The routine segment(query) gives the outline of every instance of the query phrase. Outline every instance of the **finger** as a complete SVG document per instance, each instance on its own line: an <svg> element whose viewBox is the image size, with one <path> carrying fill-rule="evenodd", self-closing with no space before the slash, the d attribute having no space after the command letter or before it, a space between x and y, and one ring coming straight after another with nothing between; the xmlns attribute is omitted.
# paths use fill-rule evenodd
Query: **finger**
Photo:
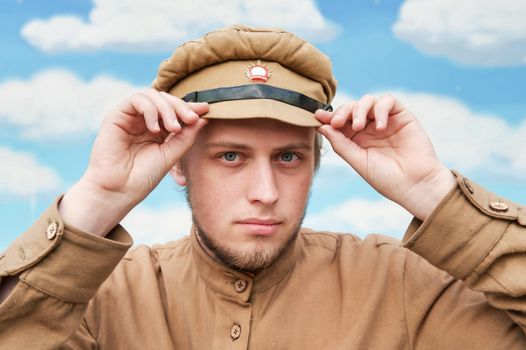
<svg viewBox="0 0 526 350"><path fill-rule="evenodd" d="M138 93L131 97L124 103L129 103L129 104L135 112L143 116L146 126L149 131L153 133L160 133L161 129L158 119L159 118L157 109L150 99L148 99L144 94Z"/></svg>
<svg viewBox="0 0 526 350"><path fill-rule="evenodd" d="M350 139L343 134L340 129L336 129L329 125L325 125L318 127L317 131L328 139L334 151L360 174L362 174L366 163L366 151L360 147Z"/></svg>
<svg viewBox="0 0 526 350"><path fill-rule="evenodd" d="M188 103L176 97L165 92L161 92L161 94L170 104L175 111L177 118L181 121L186 124L193 124L199 119L199 115L194 111ZM204 107L199 107L202 108Z"/></svg>
<svg viewBox="0 0 526 350"><path fill-rule="evenodd" d="M207 124L208 120L201 118L199 118L195 123L187 125L178 134L169 136L165 143L160 146L162 152L163 152L167 169L171 169L175 164L190 148L193 144L199 131Z"/></svg>
<svg viewBox="0 0 526 350"><path fill-rule="evenodd" d="M374 116L376 124L376 130L384 130L387 126L389 122L389 115L391 111L395 105L395 98L391 95L383 95L377 102L374 107Z"/></svg>
<svg viewBox="0 0 526 350"><path fill-rule="evenodd" d="M322 123L323 124L330 124L334 114L335 113L331 111L321 110L323 109L320 109L316 110L314 115L316 119Z"/></svg>
<svg viewBox="0 0 526 350"><path fill-rule="evenodd" d="M375 102L375 97L371 95L365 95L355 104L352 113L353 116L352 121L352 129L355 131L359 131L363 129L366 125L367 117L373 106Z"/></svg>
<svg viewBox="0 0 526 350"><path fill-rule="evenodd" d="M189 107L200 116L201 116L209 111L209 104L205 102L190 102L186 104L189 106L187 107Z"/></svg>
<svg viewBox="0 0 526 350"><path fill-rule="evenodd" d="M352 112L354 107L356 103L355 101L351 101L353 102L346 103L340 106L335 110L334 115L331 121L331 126L335 128L340 128L344 126L349 121L352 116Z"/></svg>
<svg viewBox="0 0 526 350"><path fill-rule="evenodd" d="M159 116L162 119L164 127L168 132L176 133L180 131L181 127L178 121L174 110L170 103L156 90L152 89L147 90L142 93L156 106Z"/></svg>

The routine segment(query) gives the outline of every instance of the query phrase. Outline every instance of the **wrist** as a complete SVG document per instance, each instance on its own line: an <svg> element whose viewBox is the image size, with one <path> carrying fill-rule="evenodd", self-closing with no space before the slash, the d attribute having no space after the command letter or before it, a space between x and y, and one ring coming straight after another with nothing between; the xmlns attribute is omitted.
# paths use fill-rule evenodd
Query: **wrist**
<svg viewBox="0 0 526 350"><path fill-rule="evenodd" d="M449 169L442 167L441 169L431 176L415 185L408 193L402 206L414 216L424 222L438 206L450 191L457 186L455 177Z"/></svg>
<svg viewBox="0 0 526 350"><path fill-rule="evenodd" d="M129 211L133 208L132 204L126 203L124 195L104 190L86 180L81 179L65 194L59 204L59 211L66 225L72 226L81 231L103 237L124 218Z"/></svg>

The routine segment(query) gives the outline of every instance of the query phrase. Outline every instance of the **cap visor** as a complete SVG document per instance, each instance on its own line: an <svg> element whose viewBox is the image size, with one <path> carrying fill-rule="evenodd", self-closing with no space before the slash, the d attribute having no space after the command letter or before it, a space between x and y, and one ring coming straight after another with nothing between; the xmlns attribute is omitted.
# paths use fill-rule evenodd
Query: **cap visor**
<svg viewBox="0 0 526 350"><path fill-rule="evenodd" d="M317 127L322 125L314 116L314 114L303 109L278 101L266 99L250 99L246 100L236 100L211 103L209 111L201 117L211 119L239 119L266 118L275 119L287 123L299 126L308 127Z"/></svg>

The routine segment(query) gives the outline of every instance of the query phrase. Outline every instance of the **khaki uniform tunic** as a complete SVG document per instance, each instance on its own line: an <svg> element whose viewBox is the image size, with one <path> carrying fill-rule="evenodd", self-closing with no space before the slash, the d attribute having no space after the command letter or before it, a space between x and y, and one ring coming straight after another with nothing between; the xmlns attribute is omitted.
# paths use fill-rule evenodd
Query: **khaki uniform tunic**
<svg viewBox="0 0 526 350"><path fill-rule="evenodd" d="M453 189L424 223L414 219L407 230L402 247L395 239L373 234L362 240L351 235L302 230L295 243L275 264L254 276L228 269L206 255L193 234L176 242L150 248L140 246L125 254L132 241L123 228L117 226L106 239L87 234L64 226L55 204L25 233L11 245L0 260L0 275L20 273L20 282L0 307L0 349L360 349L526 349L526 208L492 194L456 173L459 186Z"/></svg>

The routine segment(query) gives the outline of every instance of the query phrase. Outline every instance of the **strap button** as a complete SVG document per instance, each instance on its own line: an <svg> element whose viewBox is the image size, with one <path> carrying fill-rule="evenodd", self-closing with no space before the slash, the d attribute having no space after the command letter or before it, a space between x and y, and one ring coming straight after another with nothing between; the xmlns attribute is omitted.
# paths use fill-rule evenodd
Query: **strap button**
<svg viewBox="0 0 526 350"><path fill-rule="evenodd" d="M46 231L46 235L49 240L51 240L56 236L58 229L58 223L55 221L54 221L50 223Z"/></svg>
<svg viewBox="0 0 526 350"><path fill-rule="evenodd" d="M494 210L494 211L503 212L507 211L509 208L507 204L501 201L495 201L490 203L490 208Z"/></svg>

